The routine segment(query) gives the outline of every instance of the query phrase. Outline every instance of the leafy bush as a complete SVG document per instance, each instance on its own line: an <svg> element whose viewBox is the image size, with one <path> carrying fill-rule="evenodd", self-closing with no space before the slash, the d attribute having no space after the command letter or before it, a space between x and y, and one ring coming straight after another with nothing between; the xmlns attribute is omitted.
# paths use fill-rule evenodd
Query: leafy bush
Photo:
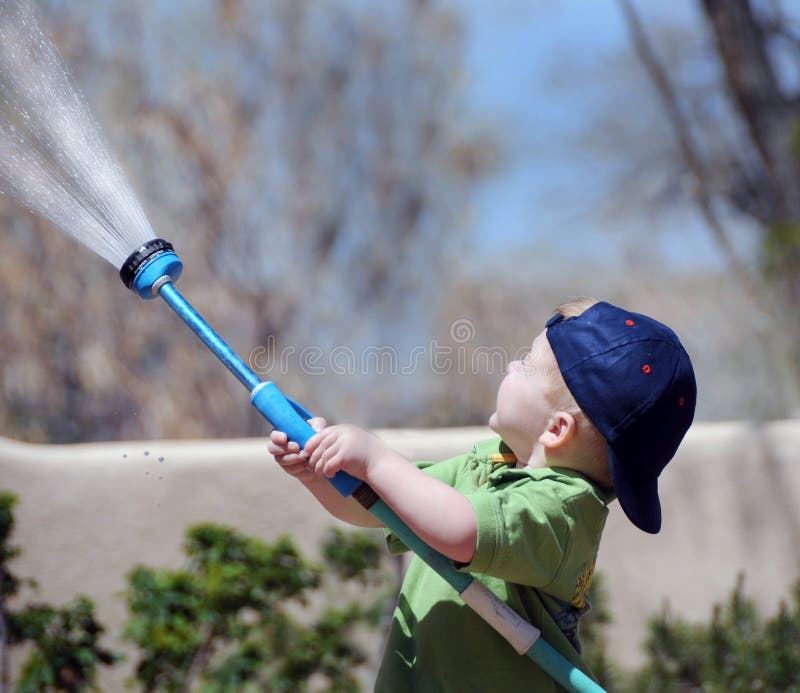
<svg viewBox="0 0 800 693"><path fill-rule="evenodd" d="M671 615L668 610L650 621L646 646L648 661L644 668L634 676L630 690L660 692L698 690L715 692L762 691L800 691L800 580L792 587L789 603L781 600L777 615L763 620L752 600L745 596L743 588L744 578L740 575L733 591L724 605L714 605L710 624L689 624Z"/></svg>
<svg viewBox="0 0 800 693"><path fill-rule="evenodd" d="M354 601L340 608L326 607L313 623L305 625L291 615L324 585L326 571L302 557L288 536L269 544L219 525L205 524L189 528L184 548L189 561L182 571L138 567L130 574L127 598L131 617L125 628L125 637L136 644L141 654L134 676L146 691L196 690L211 693L247 691L303 691L313 679L323 679L332 691L356 691L360 685L355 673L367 658L353 640L353 630L360 625L375 625L380 603L365 608ZM357 578L364 583L382 583L381 553L375 540L364 534L346 535L337 531L323 549L333 573L348 579Z"/></svg>
<svg viewBox="0 0 800 693"><path fill-rule="evenodd" d="M219 525L203 524L188 528L185 544L186 566L179 570L138 567L131 572L126 594L130 615L123 634L139 649L134 681L145 691L219 693L258 691L303 691L325 685L330 691L358 691L360 684L357 673L368 659L354 637L359 630L375 628L385 616L392 581L383 569L385 552L371 534L334 531L323 547L324 567L305 559L287 536L268 544ZM743 575L724 604L713 606L710 623L687 623L666 610L649 621L645 665L637 671L625 672L609 658L604 630L611 618L603 575L596 575L589 596L593 607L580 626L586 660L607 690L650 693L771 691L800 693L800 580L794 586L773 617L764 619L744 592ZM17 578L8 565L20 552L12 545L14 495L0 492L0 691L10 690L8 648L26 644L30 651L15 685L16 693L93 690L98 667L114 665L121 657L99 645L104 628L96 621L91 600L80 595L68 606L30 605L12 612L8 602L33 580ZM334 593L342 605L326 606ZM365 593L375 595L365 607ZM342 598L350 590L353 599Z"/></svg>
<svg viewBox="0 0 800 693"><path fill-rule="evenodd" d="M94 617L94 607L90 599L80 595L68 606L57 608L45 604L29 605L12 612L7 603L25 584L34 585L33 581L16 577L10 570L8 563L20 553L19 549L8 544L14 527L13 508L18 499L12 494L0 492L0 690L9 690L10 676L7 653L11 647L27 644L31 649L15 687L16 693L32 693L40 691L79 691L93 688L98 665L110 666L120 659L118 655L100 646L99 641L104 630Z"/></svg>
<svg viewBox="0 0 800 693"><path fill-rule="evenodd" d="M732 592L725 603L713 605L710 623L689 623L673 615L668 608L648 621L649 634L645 644L646 664L637 671L624 672L607 657L607 644L603 630L611 620L602 576L596 576L589 595L593 607L580 626L585 658L603 686L609 690L633 693L683 693L689 691L716 693L765 691L800 693L800 580L790 590L789 602L782 600L773 618L761 618L755 603L744 594L744 577L740 575Z"/></svg>

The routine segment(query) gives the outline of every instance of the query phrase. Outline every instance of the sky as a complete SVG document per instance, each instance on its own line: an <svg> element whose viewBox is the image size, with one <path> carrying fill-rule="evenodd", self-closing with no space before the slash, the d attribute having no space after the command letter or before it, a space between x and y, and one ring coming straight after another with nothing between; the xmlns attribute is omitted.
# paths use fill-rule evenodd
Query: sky
<svg viewBox="0 0 800 693"><path fill-rule="evenodd" d="M571 252L612 262L622 252L613 239L623 244L625 235L596 234L603 223L592 212L593 177L604 174L606 162L576 159L576 150L568 142L598 107L599 83L586 90L565 88L560 79L561 74L597 70L608 59L624 52L633 53L617 0L558 0L547 2L460 0L454 3L464 14L466 42L465 99L475 121L495 122L504 135L504 166L480 185L472 202L475 256L544 241L569 227L574 241ZM707 267L720 267L718 253L694 210L680 209L662 220L671 232L659 235L660 253L666 263ZM675 0L668 2L636 2L646 27L702 21L695 0ZM563 192L576 203L563 206L551 193ZM635 223L629 232L636 233Z"/></svg>

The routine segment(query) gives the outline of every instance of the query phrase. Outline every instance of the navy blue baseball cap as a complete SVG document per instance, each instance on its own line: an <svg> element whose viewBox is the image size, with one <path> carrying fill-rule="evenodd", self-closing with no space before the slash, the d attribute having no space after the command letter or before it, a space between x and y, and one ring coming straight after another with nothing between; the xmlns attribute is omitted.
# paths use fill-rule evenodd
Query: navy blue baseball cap
<svg viewBox="0 0 800 693"><path fill-rule="evenodd" d="M693 419L696 402L696 382L690 358L675 333L665 325L647 316L630 312L605 302L598 302L576 317L553 316L546 324L546 334L566 384L581 409L608 442L610 467L615 492L626 515L639 528L654 535L661 529L661 507L658 495L658 477L675 453Z"/></svg>

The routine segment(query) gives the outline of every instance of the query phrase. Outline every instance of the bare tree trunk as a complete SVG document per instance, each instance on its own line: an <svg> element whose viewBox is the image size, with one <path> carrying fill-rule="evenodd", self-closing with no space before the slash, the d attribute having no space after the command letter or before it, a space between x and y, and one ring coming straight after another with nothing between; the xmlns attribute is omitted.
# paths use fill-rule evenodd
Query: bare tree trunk
<svg viewBox="0 0 800 693"><path fill-rule="evenodd" d="M771 219L762 219L766 224L773 224L800 218L800 167L791 147L793 129L800 113L797 101L783 92L768 55L768 34L754 15L749 0L702 0L703 9L713 31L726 76L726 83L732 100L744 122L755 148L762 160L767 175L760 183L768 188L770 204L765 208L771 212Z"/></svg>
<svg viewBox="0 0 800 693"><path fill-rule="evenodd" d="M757 291L749 272L732 245L726 231L715 212L707 182L708 178L697 146L691 134L689 126L679 107L677 98L665 70L658 60L643 29L640 21L629 0L619 0L625 16L637 55L644 66L658 93L679 145L682 156L694 180L694 196L719 248L741 284L753 296Z"/></svg>
<svg viewBox="0 0 800 693"><path fill-rule="evenodd" d="M664 68L658 59L645 33L638 16L629 0L619 0L627 22L636 53L646 70L660 97L667 117L672 127L685 163L694 180L694 197L710 231L739 284L755 305L768 316L775 327L767 334L758 333L765 353L769 355L769 363L774 375L774 380L783 391L785 406L788 413L794 414L800 411L800 368L794 358L794 347L791 328L784 327L785 317L793 314L783 307L783 301L768 293L767 288L756 281L737 253L716 210L707 172L699 149L691 133L689 123L681 111L677 97ZM772 159L764 161L767 167ZM703 0L714 5L713 0ZM743 0L735 0L735 4Z"/></svg>
<svg viewBox="0 0 800 693"><path fill-rule="evenodd" d="M206 626L202 645L195 654L195 655L181 687L181 693L190 693L193 682L203 671L212 653L212 645L214 637L214 630L212 626Z"/></svg>
<svg viewBox="0 0 800 693"><path fill-rule="evenodd" d="M763 203L744 212L754 217L770 232L800 227L800 159L797 155L797 125L800 120L800 93L789 94L781 85L769 56L769 42L775 36L788 37L791 32L780 10L773 9L773 21L769 23L754 14L750 0L702 0L702 6L714 35L725 73L725 80L731 101L745 124L754 149L759 154L764 172L749 172L748 184ZM780 274L780 280L786 292L787 302L795 304L800 300L800 249L790 244L778 251L786 258L786 264ZM794 342L800 341L800 328L794 331ZM736 194L728 194L732 203L740 202Z"/></svg>

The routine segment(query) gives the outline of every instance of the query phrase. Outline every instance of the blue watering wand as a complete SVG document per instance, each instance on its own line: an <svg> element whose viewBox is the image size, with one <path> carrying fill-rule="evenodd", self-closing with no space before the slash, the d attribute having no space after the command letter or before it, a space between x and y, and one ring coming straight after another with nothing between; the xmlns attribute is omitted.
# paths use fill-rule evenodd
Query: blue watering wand
<svg viewBox="0 0 800 693"><path fill-rule="evenodd" d="M430 547L417 537L397 515L366 483L344 472L339 472L330 481L342 496L352 496L356 500L455 589L463 600L512 645L519 654L527 656L567 690L577 693L604 693L604 689L550 646L541 636L541 631L522 618L471 575L456 570L448 558ZM300 405L284 395L274 383L262 381L193 308L174 286L184 266L169 242L154 238L129 256L119 272L123 282L143 299L162 298L250 392L251 403L266 420L302 447L316 433L307 422L313 415Z"/></svg>

